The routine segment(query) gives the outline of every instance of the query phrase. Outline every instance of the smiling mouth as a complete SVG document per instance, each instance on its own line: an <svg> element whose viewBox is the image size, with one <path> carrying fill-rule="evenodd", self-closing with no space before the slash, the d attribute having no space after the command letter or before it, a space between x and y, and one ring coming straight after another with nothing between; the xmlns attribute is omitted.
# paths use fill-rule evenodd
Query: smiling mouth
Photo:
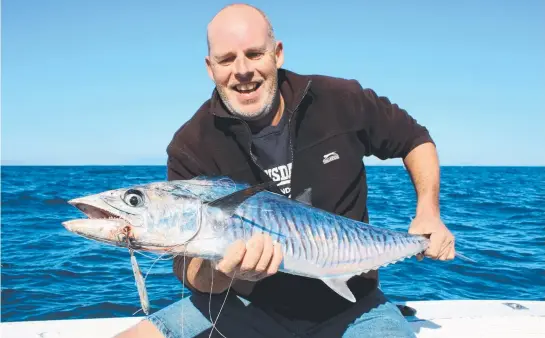
<svg viewBox="0 0 545 338"><path fill-rule="evenodd" d="M251 93L258 90L262 84L262 82L249 82L251 83L239 84L234 86L231 88L239 93L244 94L246 94Z"/></svg>

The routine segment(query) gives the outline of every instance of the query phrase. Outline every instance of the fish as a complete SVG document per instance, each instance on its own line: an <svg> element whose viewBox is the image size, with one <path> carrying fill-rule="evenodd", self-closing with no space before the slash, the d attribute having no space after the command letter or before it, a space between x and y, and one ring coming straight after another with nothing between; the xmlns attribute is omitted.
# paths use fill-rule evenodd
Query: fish
<svg viewBox="0 0 545 338"><path fill-rule="evenodd" d="M62 226L74 234L110 245L160 254L184 255L188 257L199 257L216 263L221 260L229 245L240 239L247 241L255 234L262 233L270 235L274 241L281 246L283 257L279 270L284 273L319 279L339 295L352 302L357 301L347 285L347 281L354 276L387 266L424 252L429 247L429 239L425 236L379 227L314 207L312 203L312 189L308 188L296 197L290 198L274 191L275 182L271 181L253 185L222 176L214 177L199 176L188 180L159 181L119 188L72 199L67 202L88 217L63 221ZM147 303L147 294L141 290L142 280L139 289L142 305ZM137 264L133 264L134 275L138 277L137 269Z"/></svg>
<svg viewBox="0 0 545 338"><path fill-rule="evenodd" d="M130 251L131 265L133 272L137 289L139 295L141 307L143 311L146 315L149 315L150 306L149 301L147 290L145 283L145 280L142 275L137 261L132 249L128 251Z"/></svg>

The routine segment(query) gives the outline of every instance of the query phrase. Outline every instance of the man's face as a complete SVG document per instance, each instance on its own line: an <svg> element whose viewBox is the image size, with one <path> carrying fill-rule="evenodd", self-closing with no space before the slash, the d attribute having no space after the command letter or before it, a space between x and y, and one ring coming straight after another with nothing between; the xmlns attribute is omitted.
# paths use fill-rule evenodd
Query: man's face
<svg viewBox="0 0 545 338"><path fill-rule="evenodd" d="M209 35L210 47L210 52L206 59L208 73L215 83L220 96L231 113L244 119L251 120L261 118L271 112L277 91L277 70L283 64L283 51L282 44L273 42L269 36L266 23L259 15L254 14L248 17L240 16L235 20L223 20L210 27Z"/></svg>

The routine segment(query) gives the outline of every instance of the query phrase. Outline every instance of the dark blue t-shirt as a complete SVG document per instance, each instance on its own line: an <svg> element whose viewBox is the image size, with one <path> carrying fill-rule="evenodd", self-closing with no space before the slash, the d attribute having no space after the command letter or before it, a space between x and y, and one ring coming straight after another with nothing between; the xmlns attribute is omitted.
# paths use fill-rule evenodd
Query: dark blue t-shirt
<svg viewBox="0 0 545 338"><path fill-rule="evenodd" d="M289 113L284 112L282 118L276 126L268 125L252 136L253 146L258 162L272 180L276 182L281 193L288 197L291 197L291 178L292 156L290 145L290 140L288 126Z"/></svg>
<svg viewBox="0 0 545 338"><path fill-rule="evenodd" d="M267 307L272 307L279 314L291 319L318 322L328 319L354 305L339 296L321 281L317 279L302 277L280 272L258 282L249 299L255 304L262 304ZM277 126L269 125L254 133L252 137L253 143L253 150L260 165L271 179L277 182L280 192L291 199L291 179L292 157L288 121L290 117L287 111L283 115ZM375 280L358 278L349 282L351 289L356 291L355 296L361 297L357 290L368 290L375 286ZM327 305L321 308L317 308L306 306L312 304L311 298L320 297ZM295 298L300 300L295 303L291 300ZM311 297L307 300L303 297ZM304 290L303 294L298 292ZM266 124L266 120L261 122Z"/></svg>

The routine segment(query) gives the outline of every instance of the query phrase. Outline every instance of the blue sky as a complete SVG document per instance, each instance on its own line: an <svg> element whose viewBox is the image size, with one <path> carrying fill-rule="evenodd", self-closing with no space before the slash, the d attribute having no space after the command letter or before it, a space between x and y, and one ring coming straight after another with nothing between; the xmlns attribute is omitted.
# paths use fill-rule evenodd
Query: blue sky
<svg viewBox="0 0 545 338"><path fill-rule="evenodd" d="M206 72L204 61L206 50L206 24L217 11L229 1L143 1L3 0L2 8L2 163L7 164L165 164L165 147L174 133L210 95L213 85ZM402 107L430 130L438 145L442 165L545 165L545 1L384 1L351 1L342 6L329 2L254 1L270 17L278 38L284 42L286 56L285 67L296 72L322 74L356 79ZM367 163L384 163L372 158Z"/></svg>

